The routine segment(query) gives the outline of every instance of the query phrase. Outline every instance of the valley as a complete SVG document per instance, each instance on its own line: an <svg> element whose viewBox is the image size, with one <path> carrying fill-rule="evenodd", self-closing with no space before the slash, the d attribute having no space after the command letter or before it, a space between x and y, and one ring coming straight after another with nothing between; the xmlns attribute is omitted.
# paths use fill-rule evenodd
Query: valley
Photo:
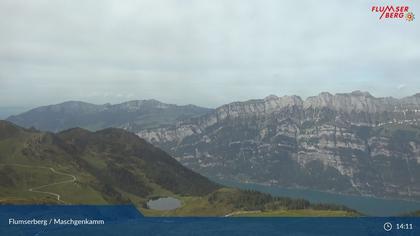
<svg viewBox="0 0 420 236"><path fill-rule="evenodd" d="M22 128L6 121L0 121L0 204L9 204L134 204L145 216L223 216L236 211L247 211L258 210L265 212L282 209L300 211L304 214L305 210L312 209L337 212L346 211L359 214L348 208L337 205L322 205L312 204L305 200L277 197L255 191L230 188L215 183L181 165L169 155L133 134L121 129L110 128L94 132L78 128L70 129L56 134L29 129ZM172 210L150 210L146 202L163 196L177 199L181 202L181 206Z"/></svg>
<svg viewBox="0 0 420 236"><path fill-rule="evenodd" d="M193 105L181 106L166 104L153 100L141 100L112 105L96 105L79 102L70 102L37 108L7 119L25 127L60 133L68 127L83 127L91 131L110 126L123 129L132 133L165 151L184 166L208 178L234 182L240 184L256 184L273 188L306 189L346 196L357 196L376 199L391 199L405 201L420 201L420 94L402 98L382 97L375 97L367 92L355 91L350 93L342 93L332 94L325 92L303 99L296 95L279 97L271 95L263 99L256 99L226 104L214 109L202 108ZM90 165L106 165L94 155L90 158L81 158ZM95 118L100 126L90 126ZM121 171L115 163L111 170ZM403 211L406 204L401 204ZM83 151L83 155L91 156Z"/></svg>

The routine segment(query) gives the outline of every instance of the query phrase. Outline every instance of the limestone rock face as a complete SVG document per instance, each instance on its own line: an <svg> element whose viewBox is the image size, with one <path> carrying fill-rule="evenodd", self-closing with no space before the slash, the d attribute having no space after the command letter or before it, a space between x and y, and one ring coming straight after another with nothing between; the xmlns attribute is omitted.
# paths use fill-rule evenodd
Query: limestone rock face
<svg viewBox="0 0 420 236"><path fill-rule="evenodd" d="M161 147L174 156L184 165L209 177L239 181L293 187L302 187L348 194L356 194L405 199L420 199L420 94L400 99L388 97L377 98L366 92L355 91L347 94L337 94L323 93L303 100L297 96L287 96L279 97L272 95L262 99L226 104L204 115L184 120L171 126L140 130L137 135Z"/></svg>

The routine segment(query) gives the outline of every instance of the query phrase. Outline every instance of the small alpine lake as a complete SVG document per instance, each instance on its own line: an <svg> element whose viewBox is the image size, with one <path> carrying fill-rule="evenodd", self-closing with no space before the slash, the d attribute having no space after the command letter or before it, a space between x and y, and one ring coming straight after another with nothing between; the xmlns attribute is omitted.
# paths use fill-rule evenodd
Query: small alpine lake
<svg viewBox="0 0 420 236"><path fill-rule="evenodd" d="M150 209L164 211L177 209L177 208L181 207L181 201L175 198L171 197L160 197L156 199L152 199L147 202L147 205Z"/></svg>

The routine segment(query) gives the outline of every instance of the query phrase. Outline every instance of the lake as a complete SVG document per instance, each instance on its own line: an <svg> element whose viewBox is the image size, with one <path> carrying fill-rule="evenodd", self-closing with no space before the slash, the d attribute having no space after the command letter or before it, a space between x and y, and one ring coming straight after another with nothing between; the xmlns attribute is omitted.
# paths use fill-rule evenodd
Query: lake
<svg viewBox="0 0 420 236"><path fill-rule="evenodd" d="M341 204L370 216L393 216L417 210L420 210L420 202L400 200L382 199L373 197L355 196L343 195L312 190L305 189L287 188L275 186L268 186L256 184L251 184L231 182L222 180L213 180L219 183L227 186L240 188L243 189L251 189L271 194L274 196L282 196L294 198L302 198L314 203L326 203Z"/></svg>
<svg viewBox="0 0 420 236"><path fill-rule="evenodd" d="M162 197L154 200L150 200L147 202L147 206L151 209L155 210L159 210L163 211L168 210L173 210L180 207L181 205L181 201L175 198L171 197Z"/></svg>

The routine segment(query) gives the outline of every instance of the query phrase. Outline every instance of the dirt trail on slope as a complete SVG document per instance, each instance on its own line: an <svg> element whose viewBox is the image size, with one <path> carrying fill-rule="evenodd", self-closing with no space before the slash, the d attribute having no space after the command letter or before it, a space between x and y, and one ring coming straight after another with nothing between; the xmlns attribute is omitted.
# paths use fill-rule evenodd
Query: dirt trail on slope
<svg viewBox="0 0 420 236"><path fill-rule="evenodd" d="M61 199L61 195L57 193L38 190L46 187L75 182L77 180L76 176L69 174L56 171L54 168L50 167L39 166L35 166L16 164L0 164L1 165L5 165L21 167L26 168L37 168L46 169L56 174L69 177L71 178L63 181L55 182L48 184L33 187L28 189L29 192L43 193L45 194L54 196L57 200L58 201L64 203L64 204L68 203L62 200Z"/></svg>

